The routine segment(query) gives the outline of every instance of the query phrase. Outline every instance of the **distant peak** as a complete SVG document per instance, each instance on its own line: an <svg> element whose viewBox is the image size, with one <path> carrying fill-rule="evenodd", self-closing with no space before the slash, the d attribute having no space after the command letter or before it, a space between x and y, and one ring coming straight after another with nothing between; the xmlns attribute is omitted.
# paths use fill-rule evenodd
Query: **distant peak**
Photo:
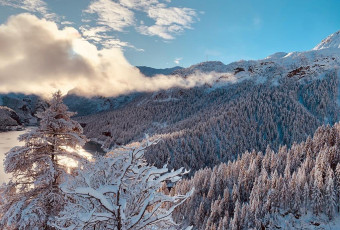
<svg viewBox="0 0 340 230"><path fill-rule="evenodd" d="M146 76L147 76L151 77L159 74L168 75L172 74L174 71L182 69L184 67L177 66L170 68L158 69L150 67L144 66L136 66L140 71L140 72Z"/></svg>
<svg viewBox="0 0 340 230"><path fill-rule="evenodd" d="M276 53L275 53L265 58L266 59L278 59L282 58L288 54L289 53L283 52L278 52Z"/></svg>
<svg viewBox="0 0 340 230"><path fill-rule="evenodd" d="M318 50L330 48L340 48L340 31L338 31L330 35L326 38L320 43L312 49L314 50Z"/></svg>
<svg viewBox="0 0 340 230"><path fill-rule="evenodd" d="M195 67L204 66L219 65L224 65L224 63L220 61L204 61L206 62L202 62L191 66L190 68Z"/></svg>

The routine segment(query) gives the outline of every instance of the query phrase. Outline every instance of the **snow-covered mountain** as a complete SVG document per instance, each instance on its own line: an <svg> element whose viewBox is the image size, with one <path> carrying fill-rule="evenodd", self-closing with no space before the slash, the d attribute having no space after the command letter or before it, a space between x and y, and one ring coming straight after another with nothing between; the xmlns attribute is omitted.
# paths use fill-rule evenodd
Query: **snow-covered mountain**
<svg viewBox="0 0 340 230"><path fill-rule="evenodd" d="M108 164L106 156L98 165L112 167L111 172L117 172L117 162L125 168L124 175L130 170L127 187L117 189L116 177L107 172L103 182L96 177L92 180L88 175L98 176L96 165L83 167L90 171L78 171L75 175L83 175L73 184L68 183L72 195L81 194L75 207L80 207L79 212L85 210L86 222L95 211L93 223L104 229L108 226L99 222L106 216L116 220L124 210L127 191L134 182L137 186L136 193L142 192L142 214L136 212L133 204L127 208L139 217L156 205L152 199L154 192L144 190L139 182L144 179L149 180L151 174L144 170L145 160L131 166L135 158L144 155L152 167L166 164L170 169L184 167L191 170L186 176L191 177L179 181L175 170L170 172L176 179L170 177L160 181L173 182L153 185L157 191L167 193L166 202L178 199L175 194L191 194L190 199L185 198L183 204L175 209L167 205L175 220L183 223L183 228L208 230L237 229L339 229L340 191L340 76L339 66L340 58L339 33L335 33L323 41L312 50L303 52L277 53L260 60L240 61L226 65L220 62L207 62L176 70L172 74L185 78L199 76L213 76L213 80L208 83L188 89L176 88L150 93L138 93L115 98L82 98L71 93L64 99L71 109L79 112L80 117L76 118L84 128L86 136L108 148L119 150L121 146L136 146L136 142L150 134L147 143L158 142L146 151L138 147L114 155L119 157ZM54 118L57 123L52 123L53 135L47 130L39 130L48 138L60 135L65 142L65 134L78 140L83 139L79 125L69 120L63 107L52 103L44 120L46 128ZM44 102L38 98L16 95L2 95L0 103L15 107L25 117L34 117L35 112L44 108ZM13 197L11 183L4 191L12 209L4 215L5 224L15 223L10 218L13 213L34 213L35 205L24 206L21 198ZM20 174L29 168L16 158L20 151L32 151L26 147L12 150L5 166ZM0 107L0 124L7 123L20 124L20 118L8 107ZM63 214L62 224L68 227L80 218L77 212L73 216L75 206L70 205ZM65 124L75 124L64 132L55 131L54 127ZM93 199L108 204L93 208ZM163 178L167 170L165 166L159 175ZM61 106L61 94L54 102ZM27 174L27 181L31 182L34 175ZM50 202L46 202L43 210L49 210ZM114 194L106 198L107 188ZM92 200L84 203L86 193ZM139 169L145 177L136 176ZM101 210L109 210L109 215L104 215ZM37 197L44 201L39 189ZM37 137L32 132L26 138ZM162 206L156 196L158 207ZM83 187L84 178L88 187ZM57 153L53 151L51 161ZM34 193L23 193L24 197ZM119 190L120 198L114 193ZM171 213L163 215L168 217Z"/></svg>
<svg viewBox="0 0 340 230"><path fill-rule="evenodd" d="M293 52L289 53L279 52L260 60L238 61L226 65L221 62L205 62L185 68L175 70L171 74L185 77L198 73L217 73L215 81L200 87L189 89L173 89L151 93L139 93L113 98L98 97L89 99L70 94L65 98L65 102L72 111L77 111L80 116L79 120L86 126L85 131L88 137L103 144L107 148L132 142L143 137L145 133L163 138L162 142L150 151L147 155L151 161L158 161L159 166L170 158L170 166L175 168L185 165L194 171L206 166L213 166L219 163L228 161L247 150L255 149L263 152L268 144L276 151L279 145L290 145L294 142L303 140L310 135L322 124L333 124L340 119L339 72L340 50L337 46L339 31L323 41L312 50L301 52ZM229 80L230 75L234 76L233 81ZM181 143L187 143L184 149Z"/></svg>
<svg viewBox="0 0 340 230"><path fill-rule="evenodd" d="M200 63L186 68L176 67L164 69L158 69L142 66L136 67L144 74L151 77L157 74L174 75L185 77L199 73L217 73L216 80L209 85L212 87L218 87L222 86L226 83L238 83L245 80L254 80L258 83L262 83L268 81L275 85L279 84L279 81L286 77L297 79L302 79L306 76L316 78L321 78L327 73L331 71L337 71L340 63L340 31L331 35L325 39L313 49L305 52L293 52L289 53L279 52L260 60L251 60L247 61L243 60L231 63L226 65L219 61L213 61ZM76 96L71 91L65 99L65 103L69 106L71 110L78 112L78 115L87 115L110 110L117 109L146 94L133 94L122 96L115 98L106 98L100 97L88 98ZM35 122L34 114L37 101L37 96L28 96L17 94L10 94L8 95L0 95L0 105L4 105L13 109L17 112L24 123ZM230 82L230 73L234 77ZM38 100L38 104L42 104L42 100ZM42 106L38 105L38 108Z"/></svg>
<svg viewBox="0 0 340 230"><path fill-rule="evenodd" d="M268 80L272 80L284 77L295 77L300 79L306 76L313 77L322 77L322 74L330 70L338 69L340 61L340 30L325 39L313 49L305 52L293 52L289 53L279 52L260 60L255 60L245 61L243 60L231 63L226 65L221 62L205 62L194 65L188 68L175 71L174 73L185 77L200 72L207 73L211 72L222 73L230 73L235 75L236 79L242 80L247 79L261 78L265 77Z"/></svg>
<svg viewBox="0 0 340 230"><path fill-rule="evenodd" d="M181 69L183 68L179 66L171 67L173 68L158 69L145 66L137 66L137 67L140 71L140 72L146 76L151 77L160 74L165 75L169 75L173 73L173 72L177 70Z"/></svg>
<svg viewBox="0 0 340 230"><path fill-rule="evenodd" d="M340 48L340 31L336 32L337 33L332 34L325 39L319 44L315 47L314 48L313 50L329 49L336 48Z"/></svg>
<svg viewBox="0 0 340 230"><path fill-rule="evenodd" d="M86 124L85 131L88 137L100 142L107 148L127 144L140 139L147 133L155 137L159 137L164 140L147 153L148 160L160 165L168 161L171 167L177 168L183 166L190 168L194 171L207 166L213 166L221 162L226 162L247 151L255 150L264 152L268 144L276 151L281 144L290 146L295 142L303 141L310 135L322 124L333 124L340 120L339 95L339 78L340 48L325 48L310 50L305 52L277 53L260 60L240 61L226 65L221 62L205 62L183 69L176 70L172 73L185 78L190 75L214 73L215 80L202 86L189 89L182 89L178 88L151 93L140 94L123 107L112 111L79 118L82 123Z"/></svg>

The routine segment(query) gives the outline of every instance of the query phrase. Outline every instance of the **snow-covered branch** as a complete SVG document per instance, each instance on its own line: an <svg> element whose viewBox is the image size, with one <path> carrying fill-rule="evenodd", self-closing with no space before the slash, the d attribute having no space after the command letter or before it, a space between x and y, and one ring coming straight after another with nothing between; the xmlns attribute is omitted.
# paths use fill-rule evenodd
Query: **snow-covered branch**
<svg viewBox="0 0 340 230"><path fill-rule="evenodd" d="M139 143L133 147L121 148L107 154L107 156L98 158L93 162L89 162L85 165L83 170L79 171L76 176L72 178L62 185L62 190L68 193L71 201L60 214L53 225L60 229L103 229L124 230L178 228L172 217L173 210L187 200L192 195L193 189L185 194L166 195L162 190L162 184L179 181L183 174L187 173L183 168L176 170L169 171L166 167L160 168L148 165L144 158L145 149L156 142L147 141L143 144Z"/></svg>

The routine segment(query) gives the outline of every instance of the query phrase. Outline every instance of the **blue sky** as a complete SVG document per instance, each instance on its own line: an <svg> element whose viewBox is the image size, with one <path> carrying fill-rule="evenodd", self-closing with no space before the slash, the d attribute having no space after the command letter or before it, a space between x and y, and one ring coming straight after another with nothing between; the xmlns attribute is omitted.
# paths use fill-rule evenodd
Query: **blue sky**
<svg viewBox="0 0 340 230"><path fill-rule="evenodd" d="M227 63L243 59L259 59L280 51L287 52L309 50L330 34L340 30L340 0L288 0L284 1L268 0L164 0L122 0L118 1L104 0L89 1L85 0L0 0L0 22L4 24L10 15L26 12L55 21L60 27L71 26L83 33L84 37L98 46L111 46L120 47L128 61L133 65L144 65L159 68L171 67L177 65L186 67L207 60L217 60ZM94 34L85 33L97 28L101 28L101 33Z"/></svg>

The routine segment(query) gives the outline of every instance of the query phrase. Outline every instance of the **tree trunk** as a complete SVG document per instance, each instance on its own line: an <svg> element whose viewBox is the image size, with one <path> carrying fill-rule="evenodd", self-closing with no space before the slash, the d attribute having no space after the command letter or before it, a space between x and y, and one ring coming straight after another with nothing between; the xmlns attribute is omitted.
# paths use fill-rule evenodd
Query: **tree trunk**
<svg viewBox="0 0 340 230"><path fill-rule="evenodd" d="M117 215L118 227L117 225L118 229L117 227L118 230L122 230L122 225L121 214L120 210L121 208L119 200L120 198L120 191L118 191L117 194L117 198L118 210Z"/></svg>

